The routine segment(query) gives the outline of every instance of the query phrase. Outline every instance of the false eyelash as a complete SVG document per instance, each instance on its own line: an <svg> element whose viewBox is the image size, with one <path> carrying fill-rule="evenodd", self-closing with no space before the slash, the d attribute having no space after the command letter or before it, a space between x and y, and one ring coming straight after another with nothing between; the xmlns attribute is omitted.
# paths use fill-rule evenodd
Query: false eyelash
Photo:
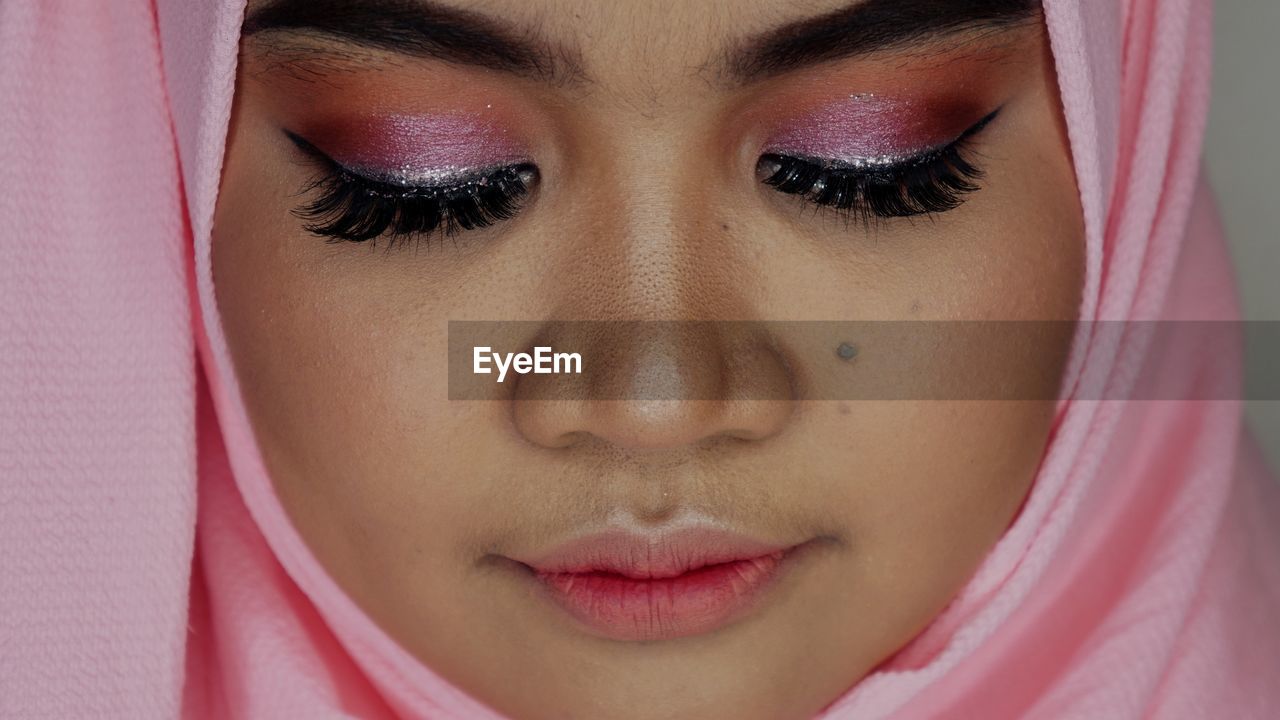
<svg viewBox="0 0 1280 720"><path fill-rule="evenodd" d="M774 167L762 181L780 192L800 196L812 203L847 213L865 222L881 218L907 217L945 212L962 205L965 195L981 189L977 183L984 173L966 157L966 143L996 117L998 110L984 118L951 143L887 165L857 168L834 165L827 160L768 153L760 158L761 168Z"/></svg>
<svg viewBox="0 0 1280 720"><path fill-rule="evenodd" d="M303 139L290 133L289 137L299 148L322 164L323 173L305 187L303 193L320 192L318 197L294 211L295 215L307 221L306 230L334 241L362 242L387 235L391 243L439 231L447 237L463 231L487 227L516 216L537 174L537 167L529 162L488 170L453 185L431 186L403 185L367 177L345 168Z"/></svg>

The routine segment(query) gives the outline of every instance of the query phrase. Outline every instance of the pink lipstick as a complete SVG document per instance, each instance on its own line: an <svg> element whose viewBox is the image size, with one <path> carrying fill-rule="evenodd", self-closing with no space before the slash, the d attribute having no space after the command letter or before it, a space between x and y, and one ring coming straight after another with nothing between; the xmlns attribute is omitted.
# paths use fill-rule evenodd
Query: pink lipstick
<svg viewBox="0 0 1280 720"><path fill-rule="evenodd" d="M532 558L518 560L527 566L555 603L596 636L625 641L654 641L701 634L713 631L747 615L777 578L795 546L771 544L719 529L693 528L660 534L644 534L615 530L578 538Z"/></svg>

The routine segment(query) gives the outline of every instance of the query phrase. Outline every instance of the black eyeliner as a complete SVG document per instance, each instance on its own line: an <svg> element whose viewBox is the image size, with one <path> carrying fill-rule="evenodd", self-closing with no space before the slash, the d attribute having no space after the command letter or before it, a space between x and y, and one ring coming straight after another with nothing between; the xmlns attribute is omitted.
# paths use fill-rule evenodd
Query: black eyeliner
<svg viewBox="0 0 1280 720"><path fill-rule="evenodd" d="M846 166L832 160L773 153L762 154L758 165L764 176L762 181L779 192L799 196L819 206L845 212L864 220L934 214L948 211L962 205L965 195L981 189L977 183L983 176L982 170L969 160L966 150L969 141L994 121L1003 108L997 108L950 142L883 165Z"/></svg>
<svg viewBox="0 0 1280 720"><path fill-rule="evenodd" d="M480 170L444 184L415 185L375 178L343 166L304 138L285 129L285 136L306 156L319 164L320 173L303 188L303 194L316 194L315 198L293 212L306 222L305 229L314 234L336 241L363 242L386 235L392 242L439 232L447 236L467 230L488 227L517 215L537 175L537 165L525 163Z"/></svg>

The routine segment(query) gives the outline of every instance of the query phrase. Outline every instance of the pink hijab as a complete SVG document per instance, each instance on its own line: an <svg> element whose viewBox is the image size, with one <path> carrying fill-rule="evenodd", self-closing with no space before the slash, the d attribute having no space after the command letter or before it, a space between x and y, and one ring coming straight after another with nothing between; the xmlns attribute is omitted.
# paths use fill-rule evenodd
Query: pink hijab
<svg viewBox="0 0 1280 720"><path fill-rule="evenodd" d="M0 717L480 718L494 715L406 654L338 590L293 530L272 492L246 419L216 313L209 265L210 229L231 102L242 0L45 0L0 2L0 350ZM1025 508L963 591L923 634L828 708L827 717L885 718L1265 718L1280 703L1280 493L1242 423L1238 400L1122 401L1125 396L1240 397L1239 346L1196 345L1171 362L1139 331L1106 341L1086 322L1075 339L1070 378L1106 389L1107 400L1066 400ZM1226 249L1199 163L1210 66L1209 0L1044 0L1087 225L1087 277L1082 318L1111 320L1236 319L1239 315Z"/></svg>

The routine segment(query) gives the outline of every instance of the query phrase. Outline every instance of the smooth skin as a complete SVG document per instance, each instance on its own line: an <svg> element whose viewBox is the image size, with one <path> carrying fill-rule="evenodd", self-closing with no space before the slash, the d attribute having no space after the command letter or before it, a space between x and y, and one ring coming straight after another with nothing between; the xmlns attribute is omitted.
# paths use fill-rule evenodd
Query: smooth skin
<svg viewBox="0 0 1280 720"><path fill-rule="evenodd" d="M279 498L321 564L381 627L435 671L505 714L522 718L805 718L817 713L916 636L955 596L1014 518L1034 479L1052 425L1053 401L762 401L768 392L831 372L859 372L834 352L847 337L833 336L812 347L788 346L787 361L760 352L749 371L725 375L730 344L707 338L656 344L610 337L612 380L632 389L673 377L700 400L556 403L515 397L499 402L448 400L448 320L876 320L1076 319L1083 273L1083 222L1043 23L960 44L913 47L829 63L743 87L722 87L706 72L727 43L845 6L840 0L628 0L448 0L513 27L529 27L574 49L593 80L575 88L367 49L293 57L258 38L246 38L214 229L213 268L219 309L254 430ZM447 111L451 92L490 94L528 114L541 179L522 213L510 222L413 247L325 243L293 215L314 172L281 131L305 122L310 102L375 102L416 112ZM756 170L758 132L741 114L793 88L889 86L912 73L970 85L1003 103L1003 111L973 146L986 177L960 208L932 217L853 223L763 185ZM654 642L612 642L586 632L494 557L535 550L613 518L651 529L678 522L693 512L776 542L817 541L746 618L704 635ZM1068 354L1068 334L1029 348L1000 373L1030 387L1056 377ZM945 381L985 370L925 353L913 361ZM957 57L985 64L981 74L960 77ZM299 39L297 46L324 50L327 40Z"/></svg>

